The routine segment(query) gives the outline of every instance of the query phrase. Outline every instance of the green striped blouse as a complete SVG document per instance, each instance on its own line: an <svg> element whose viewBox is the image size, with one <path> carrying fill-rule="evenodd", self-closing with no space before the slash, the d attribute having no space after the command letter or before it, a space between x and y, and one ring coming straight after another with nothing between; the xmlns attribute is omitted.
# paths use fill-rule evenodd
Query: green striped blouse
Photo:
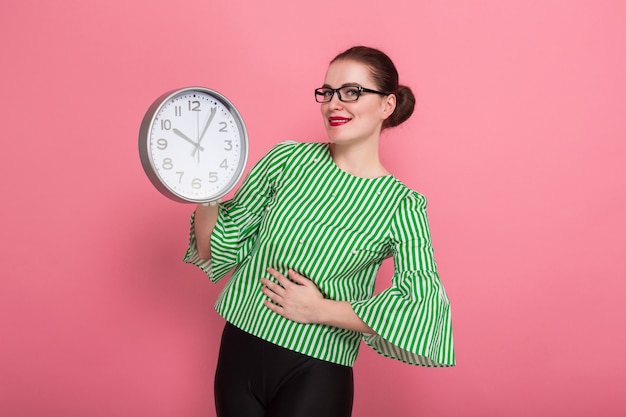
<svg viewBox="0 0 626 417"><path fill-rule="evenodd" d="M320 359L352 367L357 355L361 338L378 353L410 364L428 366L451 366L455 364L449 301L436 270L423 196L409 189L391 175L372 179L356 177L339 169L331 157L328 144L284 142L271 149L253 168L232 200L220 204L218 220L211 237L212 259L205 261L198 258L192 218L190 239L185 262L199 266L214 283L236 268L216 301L216 311L227 320L245 331L280 346ZM321 324L302 324L285 319L262 305L265 297L261 290L260 277L274 280L265 270L271 266L285 275L292 269L312 280L327 299L350 301L355 313L377 333L369 335ZM394 257L394 273L391 287L373 296L376 275L383 259Z"/></svg>

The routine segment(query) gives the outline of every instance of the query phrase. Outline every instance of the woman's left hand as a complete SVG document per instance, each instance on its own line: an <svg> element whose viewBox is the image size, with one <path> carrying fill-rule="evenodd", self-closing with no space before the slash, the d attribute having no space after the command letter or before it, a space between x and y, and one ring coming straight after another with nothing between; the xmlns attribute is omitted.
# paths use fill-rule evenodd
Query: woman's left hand
<svg viewBox="0 0 626 417"><path fill-rule="evenodd" d="M267 307L276 313L290 320L302 323L318 323L319 313L323 307L324 297L315 284L310 280L292 270L288 271L289 279L271 267L266 270L277 280L277 284L265 278L260 278L263 285L262 291L269 299L264 302Z"/></svg>

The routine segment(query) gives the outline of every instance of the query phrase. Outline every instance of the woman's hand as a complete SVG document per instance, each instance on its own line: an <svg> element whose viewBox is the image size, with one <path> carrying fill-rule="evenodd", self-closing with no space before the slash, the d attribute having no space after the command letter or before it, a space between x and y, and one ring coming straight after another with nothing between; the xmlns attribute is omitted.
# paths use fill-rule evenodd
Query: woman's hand
<svg viewBox="0 0 626 417"><path fill-rule="evenodd" d="M274 312L290 320L302 323L319 323L324 303L324 297L315 284L310 280L292 270L288 271L289 279L271 267L267 271L277 280L277 284L265 278L260 279L263 286L262 291L270 299L265 301L265 305Z"/></svg>
<svg viewBox="0 0 626 417"><path fill-rule="evenodd" d="M277 283L261 277L262 291L269 299L264 302L267 307L276 313L292 321L309 324L322 324L374 335L373 330L355 314L349 302L326 299L312 281L294 271L289 270L289 279L272 268L267 268L268 272L276 279Z"/></svg>

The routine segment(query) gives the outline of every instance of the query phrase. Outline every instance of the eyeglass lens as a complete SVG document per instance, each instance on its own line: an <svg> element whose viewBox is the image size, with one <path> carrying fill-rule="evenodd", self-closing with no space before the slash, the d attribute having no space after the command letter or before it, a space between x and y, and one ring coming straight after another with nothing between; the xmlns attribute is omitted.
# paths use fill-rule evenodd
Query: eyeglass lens
<svg viewBox="0 0 626 417"><path fill-rule="evenodd" d="M361 91L358 87L350 86L346 86L338 89L324 88L320 88L315 90L316 101L323 103L331 101L334 94L337 93L340 101L347 102L354 101L358 100Z"/></svg>

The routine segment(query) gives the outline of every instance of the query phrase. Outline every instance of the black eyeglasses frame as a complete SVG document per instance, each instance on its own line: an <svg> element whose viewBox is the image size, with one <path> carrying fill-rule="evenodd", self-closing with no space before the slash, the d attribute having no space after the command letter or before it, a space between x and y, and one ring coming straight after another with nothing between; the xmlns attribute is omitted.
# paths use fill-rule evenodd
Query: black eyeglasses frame
<svg viewBox="0 0 626 417"><path fill-rule="evenodd" d="M341 102L354 102L358 100L363 92L377 94L385 96L392 94L371 89L356 85L345 85L338 88L323 87L317 88L314 91L316 102L321 103L326 103L330 102L336 93L338 98ZM340 90L346 88L355 88L358 93L354 100L344 100L341 95ZM317 98L322 97L326 97L320 92L323 90L332 91L333 93L327 100L321 101Z"/></svg>

